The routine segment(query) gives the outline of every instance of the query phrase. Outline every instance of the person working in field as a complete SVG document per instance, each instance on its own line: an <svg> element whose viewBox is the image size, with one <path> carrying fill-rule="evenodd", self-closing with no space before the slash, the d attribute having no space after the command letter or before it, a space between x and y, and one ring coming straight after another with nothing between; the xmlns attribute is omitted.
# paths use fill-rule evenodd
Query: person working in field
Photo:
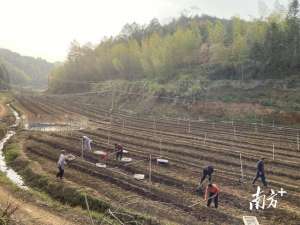
<svg viewBox="0 0 300 225"><path fill-rule="evenodd" d="M123 146L119 144L115 144L116 158L116 160L120 160L118 159L122 160L123 154Z"/></svg>
<svg viewBox="0 0 300 225"><path fill-rule="evenodd" d="M91 145L92 141L91 139L86 136L83 136L83 150L92 151Z"/></svg>
<svg viewBox="0 0 300 225"><path fill-rule="evenodd" d="M64 173L64 165L68 164L66 163L65 152L64 150L61 150L61 155L60 153L59 159L57 163L58 169L59 170L57 174L56 175L57 178L63 179Z"/></svg>
<svg viewBox="0 0 300 225"><path fill-rule="evenodd" d="M206 167L203 170L202 178L201 179L199 185L196 189L196 191L198 195L202 195L204 190L203 191L202 185L207 176L208 176L208 179L210 183L212 179L212 175L214 171L214 167L210 165Z"/></svg>
<svg viewBox="0 0 300 225"><path fill-rule="evenodd" d="M207 199L207 207L210 207L212 201L214 201L215 208L218 208L219 193L220 191L219 187L215 184L209 183L206 189L205 194L204 200L206 201Z"/></svg>
<svg viewBox="0 0 300 225"><path fill-rule="evenodd" d="M256 175L252 183L254 185L257 179L260 178L261 178L261 180L264 186L265 186L266 188L267 184L265 176L264 165L265 158L263 156L257 163L257 170Z"/></svg>
<svg viewBox="0 0 300 225"><path fill-rule="evenodd" d="M208 175L208 179L210 183L212 179L212 175L214 171L214 167L210 165L208 166L203 169L203 173L200 183L199 187L200 185L201 187L204 180L205 180Z"/></svg>

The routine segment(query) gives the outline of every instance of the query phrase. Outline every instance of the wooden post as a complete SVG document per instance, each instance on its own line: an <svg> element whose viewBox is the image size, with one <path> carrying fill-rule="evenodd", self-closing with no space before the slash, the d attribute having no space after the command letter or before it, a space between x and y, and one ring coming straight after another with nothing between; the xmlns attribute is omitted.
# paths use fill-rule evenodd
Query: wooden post
<svg viewBox="0 0 300 225"><path fill-rule="evenodd" d="M114 104L114 94L115 96L114 86L112 92L112 96L111 109L111 114L113 112Z"/></svg>
<svg viewBox="0 0 300 225"><path fill-rule="evenodd" d="M82 147L81 150L81 158L84 159L83 156L84 142L82 137L81 142L82 145L80 146Z"/></svg>
<svg viewBox="0 0 300 225"><path fill-rule="evenodd" d="M89 215L91 222L92 225L94 225L94 220L93 222L92 216L90 212L89 204L88 203L87 196L85 193L84 197L85 195L85 201L86 205Z"/></svg>
<svg viewBox="0 0 300 225"><path fill-rule="evenodd" d="M300 147L299 138L299 132L297 135L297 147L298 151L300 151Z"/></svg>
<svg viewBox="0 0 300 225"><path fill-rule="evenodd" d="M152 170L152 157L150 153L149 160L149 182L151 185L152 180L151 182Z"/></svg>
<svg viewBox="0 0 300 225"><path fill-rule="evenodd" d="M110 128L108 131L108 137L107 142L109 146L110 143Z"/></svg>
<svg viewBox="0 0 300 225"><path fill-rule="evenodd" d="M205 145L206 144L207 134L208 133L205 133L204 144Z"/></svg>
<svg viewBox="0 0 300 225"><path fill-rule="evenodd" d="M111 132L113 120L112 113L110 116L110 125L108 133L108 144L110 144L110 140L111 138L110 135L111 137Z"/></svg>
<svg viewBox="0 0 300 225"><path fill-rule="evenodd" d="M160 137L159 148L160 152L160 156L161 156L161 152L162 144L162 139Z"/></svg>
<svg viewBox="0 0 300 225"><path fill-rule="evenodd" d="M273 160L275 160L275 146L273 142Z"/></svg>
<svg viewBox="0 0 300 225"><path fill-rule="evenodd" d="M155 135L156 124L154 123L156 123L155 118L154 116L153 121L153 135Z"/></svg>
<svg viewBox="0 0 300 225"><path fill-rule="evenodd" d="M234 125L234 136L236 140L236 127Z"/></svg>
<svg viewBox="0 0 300 225"><path fill-rule="evenodd" d="M241 180L242 182L244 178L243 169L242 156L242 155L241 151L240 154L240 159L241 173Z"/></svg>

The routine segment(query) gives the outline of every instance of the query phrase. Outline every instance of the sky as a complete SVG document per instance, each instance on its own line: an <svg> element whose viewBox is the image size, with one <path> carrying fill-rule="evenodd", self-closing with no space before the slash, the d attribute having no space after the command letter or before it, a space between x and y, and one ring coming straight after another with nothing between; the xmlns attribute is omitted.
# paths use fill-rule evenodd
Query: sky
<svg viewBox="0 0 300 225"><path fill-rule="evenodd" d="M52 62L57 61L62 61L66 58L70 45L71 41L76 40L82 44L89 42L96 44L100 42L104 37L118 34L125 24L136 22L140 24L147 24L152 18L158 18L162 23L180 15L184 10L188 10L198 14L206 14L216 16L222 18L229 18L232 16L239 16L245 19L250 19L258 16L258 0L25 0L0 0L0 48L6 48L24 55L36 57L40 57ZM276 0L262 0L271 8ZM279 0L280 3L287 5L288 0Z"/></svg>

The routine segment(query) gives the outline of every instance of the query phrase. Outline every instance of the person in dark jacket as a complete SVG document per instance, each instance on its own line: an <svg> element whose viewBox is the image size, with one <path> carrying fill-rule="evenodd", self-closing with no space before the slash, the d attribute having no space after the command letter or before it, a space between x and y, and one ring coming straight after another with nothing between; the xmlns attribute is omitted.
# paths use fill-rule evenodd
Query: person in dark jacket
<svg viewBox="0 0 300 225"><path fill-rule="evenodd" d="M122 160L123 154L123 146L119 144L117 144L116 149L117 153L116 154L116 160L120 159L121 160Z"/></svg>
<svg viewBox="0 0 300 225"><path fill-rule="evenodd" d="M210 165L206 167L203 169L203 174L200 182L200 186L201 186L203 182L206 178L208 175L208 179L210 183L212 179L212 175L214 171L214 167Z"/></svg>
<svg viewBox="0 0 300 225"><path fill-rule="evenodd" d="M257 170L256 175L252 183L254 185L257 179L260 178L261 178L261 180L264 186L267 186L266 177L265 179L264 163L265 158L262 157L257 163Z"/></svg>
<svg viewBox="0 0 300 225"><path fill-rule="evenodd" d="M56 173L56 177L61 179L62 181L64 174L64 166L66 165L65 152L64 150L61 150L61 155L60 153L59 159L57 163L58 170L59 170L57 174Z"/></svg>

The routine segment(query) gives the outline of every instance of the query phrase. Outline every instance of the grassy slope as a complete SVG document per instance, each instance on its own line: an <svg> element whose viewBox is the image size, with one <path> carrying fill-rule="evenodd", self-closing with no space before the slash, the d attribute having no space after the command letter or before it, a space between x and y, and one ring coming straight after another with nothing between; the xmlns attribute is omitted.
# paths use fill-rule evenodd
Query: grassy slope
<svg viewBox="0 0 300 225"><path fill-rule="evenodd" d="M115 91L114 98L114 109L127 111L144 115L149 115L164 116L199 119L199 117L209 119L218 120L239 119L253 122L255 119L260 122L262 118L264 121L280 123L288 125L300 124L300 79L296 76L283 80L263 80L240 81L220 80L216 81L204 80L193 82L186 79L181 79L181 81L171 82L164 84L158 84L154 82L132 82L116 80L117 81L107 81L92 88L93 90L108 91ZM100 103L110 109L111 105L111 94L110 96ZM178 96L177 100L174 99Z"/></svg>

